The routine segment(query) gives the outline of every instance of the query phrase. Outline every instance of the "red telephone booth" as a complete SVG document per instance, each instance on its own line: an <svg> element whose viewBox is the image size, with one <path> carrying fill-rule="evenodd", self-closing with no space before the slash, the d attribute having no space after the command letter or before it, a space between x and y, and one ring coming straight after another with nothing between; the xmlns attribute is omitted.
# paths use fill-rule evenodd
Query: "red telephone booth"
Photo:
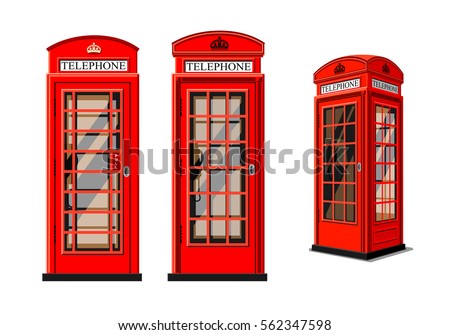
<svg viewBox="0 0 450 335"><path fill-rule="evenodd" d="M173 53L176 63L176 72L173 76L173 235L173 273L168 275L168 280L268 280L264 271L264 158L263 154L264 136L264 78L260 71L260 64L264 51L264 43L251 36L227 31L211 31L188 36L173 42Z"/></svg>
<svg viewBox="0 0 450 335"><path fill-rule="evenodd" d="M314 75L314 81L317 85L317 95L315 99L315 146L321 154L316 157L319 170L315 177L315 243L312 250L366 259L372 258L404 249L403 238L403 175L402 147L403 143L403 105L401 93L401 86L403 82L403 73L396 64L386 58L366 55L359 55L339 58L324 65Z"/></svg>
<svg viewBox="0 0 450 335"><path fill-rule="evenodd" d="M137 47L127 42L115 38L102 36L84 36L65 40L49 47L49 71L47 79L47 154L47 272L43 276L43 280L141 280L138 261L138 155L131 155L132 149L138 149L138 96Z"/></svg>

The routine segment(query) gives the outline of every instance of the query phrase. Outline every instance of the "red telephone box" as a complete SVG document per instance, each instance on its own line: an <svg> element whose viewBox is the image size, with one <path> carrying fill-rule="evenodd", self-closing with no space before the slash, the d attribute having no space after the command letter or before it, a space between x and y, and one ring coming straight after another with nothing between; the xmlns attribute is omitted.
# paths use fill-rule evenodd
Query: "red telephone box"
<svg viewBox="0 0 450 335"><path fill-rule="evenodd" d="M138 156L130 154L132 149L138 148L138 96L137 47L125 41L105 36L84 36L65 40L49 47L49 73L47 77L47 154L47 272L43 276L43 280L141 280L138 261Z"/></svg>
<svg viewBox="0 0 450 335"><path fill-rule="evenodd" d="M401 86L403 82L403 73L395 63L383 57L364 55L358 55L335 59L321 67L314 75L314 81L317 85L317 95L315 99L315 147L321 154L317 156L317 165L320 171L315 175L315 243L312 250L366 259L372 258L405 249L403 242L403 162L402 158L403 146L403 100L401 94Z"/></svg>
<svg viewBox="0 0 450 335"><path fill-rule="evenodd" d="M227 31L211 31L188 36L173 42L173 53L176 63L176 72L173 76L173 272L168 276L168 280L268 280L264 271L264 157L263 153L264 137L264 76L260 72L260 62L264 52L264 43L251 36Z"/></svg>

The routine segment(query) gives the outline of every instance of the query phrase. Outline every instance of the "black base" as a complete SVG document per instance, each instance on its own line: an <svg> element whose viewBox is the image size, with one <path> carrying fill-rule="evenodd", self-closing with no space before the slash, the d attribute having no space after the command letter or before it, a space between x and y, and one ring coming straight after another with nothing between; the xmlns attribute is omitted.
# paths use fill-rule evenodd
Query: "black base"
<svg viewBox="0 0 450 335"><path fill-rule="evenodd" d="M168 281L267 281L267 274L168 274Z"/></svg>
<svg viewBox="0 0 450 335"><path fill-rule="evenodd" d="M312 251L316 251L321 252L337 255L355 258L359 259L368 260L396 252L403 250L405 250L405 244L401 244L396 246L368 253L363 253L352 251L342 249L327 247L316 245L312 245Z"/></svg>
<svg viewBox="0 0 450 335"><path fill-rule="evenodd" d="M142 281L142 274L52 274L44 273L42 279L44 281Z"/></svg>

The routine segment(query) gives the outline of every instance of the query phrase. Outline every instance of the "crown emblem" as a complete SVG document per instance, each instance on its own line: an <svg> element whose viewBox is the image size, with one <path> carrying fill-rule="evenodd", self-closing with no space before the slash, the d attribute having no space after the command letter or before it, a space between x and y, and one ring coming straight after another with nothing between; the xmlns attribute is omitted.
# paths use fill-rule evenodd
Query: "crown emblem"
<svg viewBox="0 0 450 335"><path fill-rule="evenodd" d="M101 47L95 44L95 43L95 42L91 44L93 45L89 45L86 50L87 50L87 53L101 53Z"/></svg>
<svg viewBox="0 0 450 335"><path fill-rule="evenodd" d="M223 41L219 35L218 39L214 40L210 45L211 49L214 50L227 50L229 45L224 39Z"/></svg>
<svg viewBox="0 0 450 335"><path fill-rule="evenodd" d="M390 70L386 62L382 67L382 71L386 73L390 73Z"/></svg>
<svg viewBox="0 0 450 335"><path fill-rule="evenodd" d="M340 63L335 67L334 72L335 74L343 72L345 72L345 66L341 65L341 63Z"/></svg>

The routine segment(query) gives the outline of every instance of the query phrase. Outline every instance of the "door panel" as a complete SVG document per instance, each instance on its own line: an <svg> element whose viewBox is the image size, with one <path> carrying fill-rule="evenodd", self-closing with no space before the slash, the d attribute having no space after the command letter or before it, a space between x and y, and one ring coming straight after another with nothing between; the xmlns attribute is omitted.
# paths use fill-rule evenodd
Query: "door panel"
<svg viewBox="0 0 450 335"><path fill-rule="evenodd" d="M318 245L357 251L361 251L362 244L360 207L361 201L361 159L359 133L361 114L361 101L360 97L351 98L319 103L318 108L319 118L317 145L322 154L320 158L320 164L322 171L316 178L319 209L318 222Z"/></svg>
<svg viewBox="0 0 450 335"><path fill-rule="evenodd" d="M211 84L182 84L183 109L181 118L181 148L187 148L187 156L180 164L186 172L182 177L181 188L181 229L183 238L181 252L181 273L255 273L255 210L257 198L255 194L255 175L264 171L258 171L253 174L256 126L255 113L255 83Z"/></svg>
<svg viewBox="0 0 450 335"><path fill-rule="evenodd" d="M125 164L124 160L123 141L130 137L130 105L129 84L104 84L100 90L96 84L66 84L56 84L55 109L55 164L56 171L55 209L56 213L55 268L57 273L127 273L130 268L130 213L126 202L130 201L130 181L122 176L122 168Z"/></svg>

